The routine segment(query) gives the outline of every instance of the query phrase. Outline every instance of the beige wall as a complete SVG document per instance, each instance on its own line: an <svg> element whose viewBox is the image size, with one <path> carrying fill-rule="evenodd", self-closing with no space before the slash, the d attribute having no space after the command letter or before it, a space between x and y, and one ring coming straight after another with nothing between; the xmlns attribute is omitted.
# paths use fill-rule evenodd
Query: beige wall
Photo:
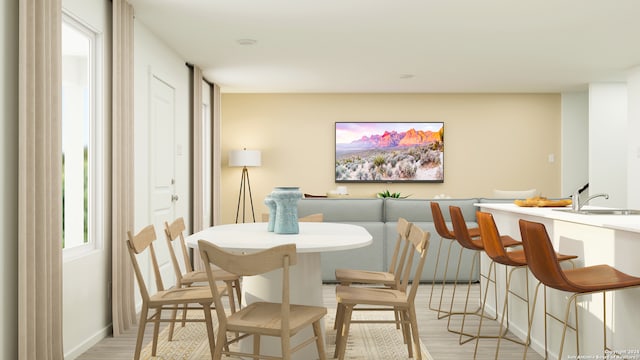
<svg viewBox="0 0 640 360"><path fill-rule="evenodd" d="M523 189L536 188L544 196L555 197L560 195L560 127L561 123L560 94L222 94L222 223L234 222L241 169L227 167L228 150L244 148L262 150L262 167L249 169L256 215L267 210L262 201L274 186L298 186L306 193L323 194L339 185L334 182L334 122L341 121L445 121L445 183L383 184L346 184L351 195L373 196L377 192L387 189L409 195L413 198L430 198L440 194L459 197L491 196L493 189ZM549 163L549 154L554 154L555 162Z"/></svg>

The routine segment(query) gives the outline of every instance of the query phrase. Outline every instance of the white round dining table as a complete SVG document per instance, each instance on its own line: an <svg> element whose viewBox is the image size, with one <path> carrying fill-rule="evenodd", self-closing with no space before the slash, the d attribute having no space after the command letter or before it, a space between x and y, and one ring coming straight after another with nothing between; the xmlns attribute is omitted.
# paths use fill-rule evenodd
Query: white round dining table
<svg viewBox="0 0 640 360"><path fill-rule="evenodd" d="M197 249L199 239L208 241L226 250L236 252L253 252L285 244L295 243L297 251L297 264L290 268L290 303L323 306L322 283L320 253L345 250L367 246L372 243L372 235L362 226L338 223L318 222L299 222L299 234L278 234L267 231L267 223L245 223L214 226L195 233L185 238L188 246ZM256 301L265 301L280 302L282 293L282 271L278 270L257 276L244 277L242 283L243 304L249 304ZM277 356L281 354L279 338L262 337L261 352ZM318 355L314 346L307 346L294 354L294 359L317 359ZM310 330L301 333L292 339L292 345L296 346L296 339L303 340L312 334ZM251 349L249 340L241 345L243 349Z"/></svg>

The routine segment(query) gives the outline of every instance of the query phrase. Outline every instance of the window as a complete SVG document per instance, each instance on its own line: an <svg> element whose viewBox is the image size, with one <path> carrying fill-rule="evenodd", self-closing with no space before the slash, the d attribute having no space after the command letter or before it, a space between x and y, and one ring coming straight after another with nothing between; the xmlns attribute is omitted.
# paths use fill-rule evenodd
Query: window
<svg viewBox="0 0 640 360"><path fill-rule="evenodd" d="M101 245L98 235L102 233L100 219L101 212L98 205L103 203L100 197L103 192L100 179L102 160L101 142L98 135L104 132L98 130L100 105L97 88L99 64L98 59L98 38L96 33L86 26L65 14L62 23L62 130L63 214L63 244L65 259L92 250Z"/></svg>
<svg viewBox="0 0 640 360"><path fill-rule="evenodd" d="M206 81L202 81L202 114L201 118L202 122L202 134L203 154L202 158L203 180L203 218L202 220L205 227L213 224L212 203L212 126L211 105L210 103L211 97L210 93L211 89L210 85Z"/></svg>

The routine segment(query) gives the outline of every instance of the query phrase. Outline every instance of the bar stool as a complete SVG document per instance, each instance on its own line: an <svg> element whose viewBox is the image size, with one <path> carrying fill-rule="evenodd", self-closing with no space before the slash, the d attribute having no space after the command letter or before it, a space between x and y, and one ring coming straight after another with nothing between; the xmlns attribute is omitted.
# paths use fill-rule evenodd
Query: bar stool
<svg viewBox="0 0 640 360"><path fill-rule="evenodd" d="M450 328L451 322L451 315L448 319L447 330L460 335L459 342L461 345L469 341L479 337L484 338L497 338L497 335L482 335L478 333L474 335L464 332L464 328L466 315L475 315L484 317L484 313L470 313L467 311L470 291L471 287L472 277L476 261L479 263L479 253L485 249L481 238L472 238L467 227L462 211L459 207L453 206L449 206L455 237L462 248L466 248L475 252L473 257L467 290L465 305L465 309L462 314L463 318L460 330L453 330ZM501 236L500 240L503 247L513 247L521 245L521 243L509 236ZM452 312L453 305L453 301L455 297L455 286L449 311ZM495 281L484 275L480 271L480 276L484 278L488 281L495 282ZM497 288L494 286L494 298L497 303ZM460 251L459 262L461 261L462 249ZM470 337L464 341L462 339L463 336ZM490 319L497 320L497 313L496 316ZM493 261L489 264L491 269Z"/></svg>
<svg viewBox="0 0 640 360"><path fill-rule="evenodd" d="M566 270L561 268L545 227L543 224L520 219L519 223L524 250L529 268L541 284L554 289L573 293L568 299L563 322L545 311L545 320L549 316L563 323L563 331L558 358L562 358L564 344L566 333L568 327L576 332L576 352L579 359L579 328L577 311L575 311L575 327L569 326L568 319L572 302L577 309L577 296L586 295L599 292L603 292L603 348L605 352L612 349L607 347L606 330L606 292L621 289L640 286L640 278L626 274L608 265L598 265ZM535 297L531 319L535 309ZM545 347L546 345L546 331L545 333ZM538 287L534 293L537 295ZM529 329L528 339L531 334Z"/></svg>
<svg viewBox="0 0 640 360"><path fill-rule="evenodd" d="M505 315L507 319L507 325L504 332L499 331L495 355L495 359L498 359L501 340L504 339L526 346L529 342L528 336L524 342L518 339L507 337L505 335L508 330L508 318L509 314L508 309L508 299L510 294L519 299L527 304L527 318L528 332L531 325L531 319L529 316L529 290L527 261L523 250L518 250L508 251L502 244L501 238L492 214L484 212L477 211L476 215L485 252L492 260L488 276L490 277L493 270L494 282L496 277L496 264L504 265L511 268L506 275L505 289L505 293L500 324L500 330L504 327ZM525 297L513 291L510 286L513 272L518 269L524 269L527 273L525 274L526 284L526 293ZM556 254L559 261L569 261L573 264L572 260L578 257L574 255L570 255ZM489 283L487 281L482 309L482 313L484 313ZM477 337L474 352L474 359L478 349L479 339ZM479 334L482 326L483 318L481 316L478 331Z"/></svg>
<svg viewBox="0 0 640 360"><path fill-rule="evenodd" d="M449 230L438 202L430 202L431 211L436 231L439 235L441 239L438 248L434 272L434 276L430 293L430 297L428 306L430 310L437 311L437 319L441 319L450 315L451 313L442 309L442 301L444 293L444 287L446 280L452 245L456 242L454 231ZM433 294L436 282L436 277L439 266L440 255L443 243L445 239L450 240L447 251L446 259L443 276L441 284L440 298L437 308L432 307L432 302ZM479 237L480 235L479 228L468 228L469 235L473 238ZM454 290L457 285L457 276L461 264L460 260L457 267L456 276L454 280ZM461 314L459 311L454 314Z"/></svg>

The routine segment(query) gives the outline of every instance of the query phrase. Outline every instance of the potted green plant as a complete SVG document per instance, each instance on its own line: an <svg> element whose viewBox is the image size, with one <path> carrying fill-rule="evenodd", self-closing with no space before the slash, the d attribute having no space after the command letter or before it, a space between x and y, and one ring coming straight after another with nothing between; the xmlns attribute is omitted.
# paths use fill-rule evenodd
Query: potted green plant
<svg viewBox="0 0 640 360"><path fill-rule="evenodd" d="M403 199L409 197L409 195L403 196L402 196L400 192L395 192L391 193L388 189L383 192L378 193L377 196L380 198L401 198Z"/></svg>

